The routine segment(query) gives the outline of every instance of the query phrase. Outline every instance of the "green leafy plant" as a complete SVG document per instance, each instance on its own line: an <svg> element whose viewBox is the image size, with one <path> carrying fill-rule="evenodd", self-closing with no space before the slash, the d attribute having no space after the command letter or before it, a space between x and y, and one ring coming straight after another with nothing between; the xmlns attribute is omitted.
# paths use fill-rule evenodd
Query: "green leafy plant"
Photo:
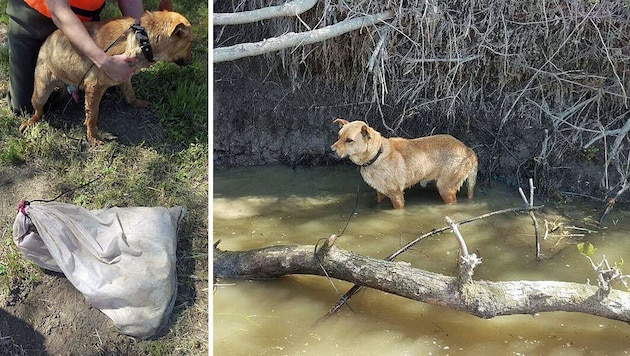
<svg viewBox="0 0 630 356"><path fill-rule="evenodd" d="M587 242L581 242L577 244L577 248L579 253L589 257L593 255L596 250L596 249L591 243Z"/></svg>

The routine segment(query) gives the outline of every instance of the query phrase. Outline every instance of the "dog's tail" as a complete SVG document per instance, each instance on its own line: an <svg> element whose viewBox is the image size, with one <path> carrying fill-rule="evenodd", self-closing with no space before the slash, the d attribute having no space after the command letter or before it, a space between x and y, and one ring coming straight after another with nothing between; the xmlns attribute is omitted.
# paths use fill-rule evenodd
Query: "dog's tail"
<svg viewBox="0 0 630 356"><path fill-rule="evenodd" d="M478 168L478 161L477 156L473 150L469 148L468 159L470 163L470 167L466 178L467 182L467 198L471 200L474 196L474 189L476 184L476 180Z"/></svg>

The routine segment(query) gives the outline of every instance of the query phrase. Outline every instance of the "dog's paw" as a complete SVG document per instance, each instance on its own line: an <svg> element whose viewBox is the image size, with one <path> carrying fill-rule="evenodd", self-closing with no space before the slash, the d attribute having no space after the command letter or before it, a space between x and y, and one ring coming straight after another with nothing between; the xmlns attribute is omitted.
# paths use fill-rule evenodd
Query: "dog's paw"
<svg viewBox="0 0 630 356"><path fill-rule="evenodd" d="M90 145L99 146L103 145L104 143L105 142L96 137L92 135L88 135L87 138Z"/></svg>
<svg viewBox="0 0 630 356"><path fill-rule="evenodd" d="M100 146L104 145L104 141L100 140L101 139L91 138L93 139L88 139L91 145L96 146Z"/></svg>
<svg viewBox="0 0 630 356"><path fill-rule="evenodd" d="M36 122L41 116L36 109L36 113L31 116L30 119L20 125L19 130L22 134L24 134L27 128L34 126Z"/></svg>
<svg viewBox="0 0 630 356"><path fill-rule="evenodd" d="M28 121L23 123L22 123L19 128L19 131L23 134L25 133L26 129L32 126Z"/></svg>
<svg viewBox="0 0 630 356"><path fill-rule="evenodd" d="M130 105L136 108L145 108L151 105L152 104L148 101L137 99L131 102L130 101Z"/></svg>

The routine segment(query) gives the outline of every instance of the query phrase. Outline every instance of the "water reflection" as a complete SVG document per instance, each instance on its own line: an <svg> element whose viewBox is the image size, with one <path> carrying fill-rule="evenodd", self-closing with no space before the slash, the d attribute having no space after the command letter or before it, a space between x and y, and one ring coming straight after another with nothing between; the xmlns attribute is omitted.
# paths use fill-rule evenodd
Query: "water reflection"
<svg viewBox="0 0 630 356"><path fill-rule="evenodd" d="M350 307L325 320L319 320L339 298L335 288L343 295L352 285L315 276L288 276L273 281L227 281L234 284L219 287L213 294L214 323L214 354L219 355L429 355L494 353L499 354L574 355L591 354L627 354L630 343L630 326L624 323L576 313L546 313L534 316L516 315L483 320L460 312L409 300L375 290L363 290L351 300ZM319 238L341 233L350 216L350 221L343 235L336 243L339 247L370 256L383 258L422 234L445 225L444 216L459 220L523 204L515 189L496 185L492 189L478 190L475 200L467 201L461 194L457 205L443 206L437 193L429 188L415 188L406 194L405 210L392 210L388 201L376 205L374 192L363 183L358 172L352 167L339 166L304 170L281 167L243 168L214 172L214 241L221 239L220 249L241 250L281 244L314 244ZM611 261L628 259L628 212L614 210L608 219L614 223L606 231L576 236L585 233L570 226L589 226L585 219L591 214L596 220L599 207L573 204L559 208L548 205L539 216L541 225L560 226L542 244L543 260L535 261L534 234L530 217L525 214L510 214L491 218L459 227L470 249L482 257L484 262L476 269L474 278L499 281L512 280L558 280L584 283L595 278L587 260L576 251L575 244L578 240L589 240L598 249L594 257L598 260L603 253ZM457 255L457 244L451 234L441 234L425 240L398 258L422 269L450 275L454 274Z"/></svg>

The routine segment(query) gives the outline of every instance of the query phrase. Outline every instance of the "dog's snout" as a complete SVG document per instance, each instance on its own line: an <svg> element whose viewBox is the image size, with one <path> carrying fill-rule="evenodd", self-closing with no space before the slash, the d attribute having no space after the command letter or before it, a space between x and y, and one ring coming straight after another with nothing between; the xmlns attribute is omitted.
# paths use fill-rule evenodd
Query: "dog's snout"
<svg viewBox="0 0 630 356"><path fill-rule="evenodd" d="M174 62L175 64L181 67L181 66L185 66L189 64L190 63L190 59L178 58L179 59L175 59Z"/></svg>
<svg viewBox="0 0 630 356"><path fill-rule="evenodd" d="M337 158L343 158L344 156L345 155L341 152L340 152L338 144L339 144L339 140L332 145L330 146L331 152L332 150L331 155L335 156Z"/></svg>
<svg viewBox="0 0 630 356"><path fill-rule="evenodd" d="M327 156L331 157L337 160L341 159L341 158L334 145L333 145L329 147L331 148L330 149L327 153Z"/></svg>

